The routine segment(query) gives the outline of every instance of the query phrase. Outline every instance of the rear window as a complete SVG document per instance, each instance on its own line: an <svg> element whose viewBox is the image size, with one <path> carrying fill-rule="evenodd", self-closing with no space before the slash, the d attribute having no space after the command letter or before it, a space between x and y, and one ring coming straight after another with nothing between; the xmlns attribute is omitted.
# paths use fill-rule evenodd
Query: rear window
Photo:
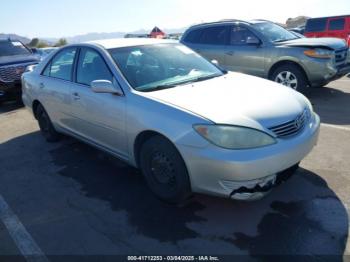
<svg viewBox="0 0 350 262"><path fill-rule="evenodd" d="M212 26L214 27L209 27L202 30L202 33L200 37L200 43L203 44L222 45L226 45L228 41L229 31L229 27L227 26Z"/></svg>
<svg viewBox="0 0 350 262"><path fill-rule="evenodd" d="M327 19L323 18L319 18L321 19L311 19L307 21L305 32L321 32L325 31L327 22Z"/></svg>
<svg viewBox="0 0 350 262"><path fill-rule="evenodd" d="M27 55L32 53L21 43L22 42L17 41L0 41L0 56L4 56L23 55Z"/></svg>
<svg viewBox="0 0 350 262"><path fill-rule="evenodd" d="M337 19L333 19L329 21L329 30L343 30L345 26L345 20L344 18L341 18Z"/></svg>

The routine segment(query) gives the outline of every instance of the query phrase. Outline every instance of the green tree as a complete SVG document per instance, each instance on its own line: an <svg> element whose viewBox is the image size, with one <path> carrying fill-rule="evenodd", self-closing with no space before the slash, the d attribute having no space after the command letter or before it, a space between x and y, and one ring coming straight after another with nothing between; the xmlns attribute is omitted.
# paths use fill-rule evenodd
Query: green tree
<svg viewBox="0 0 350 262"><path fill-rule="evenodd" d="M38 48L42 48L49 47L48 43L47 43L43 41L39 41L39 42L36 47Z"/></svg>
<svg viewBox="0 0 350 262"><path fill-rule="evenodd" d="M39 43L39 39L37 38L33 38L28 45L31 47L37 47L37 46Z"/></svg>
<svg viewBox="0 0 350 262"><path fill-rule="evenodd" d="M64 38L60 38L56 44L53 46L58 47L60 47L66 45L67 45L67 40Z"/></svg>

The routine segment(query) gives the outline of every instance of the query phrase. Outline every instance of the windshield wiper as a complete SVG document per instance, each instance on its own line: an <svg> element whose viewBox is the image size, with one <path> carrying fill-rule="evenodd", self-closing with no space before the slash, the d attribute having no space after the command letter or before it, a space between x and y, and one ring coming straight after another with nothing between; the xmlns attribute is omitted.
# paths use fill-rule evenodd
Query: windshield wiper
<svg viewBox="0 0 350 262"><path fill-rule="evenodd" d="M198 77L185 82L186 83L198 82L208 80L213 78L223 76L220 74L212 74L214 75L210 75Z"/></svg>
<svg viewBox="0 0 350 262"><path fill-rule="evenodd" d="M149 92L161 90L171 88L178 86L174 84L162 84L164 85L159 85L149 88L147 88L139 90L137 91Z"/></svg>
<svg viewBox="0 0 350 262"><path fill-rule="evenodd" d="M221 74L215 74L211 75L203 76L188 80L181 82L174 83L168 84L163 84L148 88L143 89L139 89L138 91L149 92L161 90L175 87L177 86L195 82L203 81L217 77L222 76Z"/></svg>

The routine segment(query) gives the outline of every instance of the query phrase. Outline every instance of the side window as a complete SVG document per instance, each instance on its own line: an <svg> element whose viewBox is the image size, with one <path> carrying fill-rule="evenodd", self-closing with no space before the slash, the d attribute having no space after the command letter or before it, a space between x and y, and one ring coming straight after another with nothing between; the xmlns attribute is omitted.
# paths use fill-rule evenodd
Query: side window
<svg viewBox="0 0 350 262"><path fill-rule="evenodd" d="M329 21L329 30L344 30L345 24L345 20L344 18L341 18L337 19L333 19Z"/></svg>
<svg viewBox="0 0 350 262"><path fill-rule="evenodd" d="M246 45L251 43L249 42L253 39L257 39L255 40L258 41L258 38L248 29L244 27L238 26L234 26L232 27L230 43L232 45Z"/></svg>
<svg viewBox="0 0 350 262"><path fill-rule="evenodd" d="M211 26L213 27L209 27L202 30L202 33L200 37L200 43L203 44L222 45L226 45L228 41L229 30L229 26Z"/></svg>
<svg viewBox="0 0 350 262"><path fill-rule="evenodd" d="M83 48L80 53L79 59L77 67L77 82L83 84L90 86L92 81L97 80L108 80L112 82L113 78L112 74L100 54L92 49Z"/></svg>
<svg viewBox="0 0 350 262"><path fill-rule="evenodd" d="M193 30L188 33L185 38L184 41L188 43L195 43L193 44L199 43L200 39L200 38L202 31L201 29L196 29L198 30Z"/></svg>
<svg viewBox="0 0 350 262"><path fill-rule="evenodd" d="M325 31L327 22L327 19L323 18L319 18L321 19L311 19L307 21L305 32L321 32Z"/></svg>
<svg viewBox="0 0 350 262"><path fill-rule="evenodd" d="M66 48L68 49L64 49L57 54L52 60L49 65L44 69L43 75L52 77L69 81L73 80L72 79L72 73L75 55L76 53L76 48Z"/></svg>

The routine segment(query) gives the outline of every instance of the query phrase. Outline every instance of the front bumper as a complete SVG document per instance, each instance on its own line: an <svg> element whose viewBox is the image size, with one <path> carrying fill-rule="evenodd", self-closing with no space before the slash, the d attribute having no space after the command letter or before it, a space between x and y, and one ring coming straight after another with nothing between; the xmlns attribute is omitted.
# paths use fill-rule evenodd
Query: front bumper
<svg viewBox="0 0 350 262"><path fill-rule="evenodd" d="M192 189L195 192L221 196L226 197L232 197L232 193L236 190L243 187L249 188L253 188L257 185L263 186L276 179L277 174L294 166L302 160L312 149L317 142L320 124L320 119L315 113L310 122L301 133L294 137L289 139L279 139L277 144L261 148L246 150L228 150L220 148L211 144L204 148L198 148L182 145L177 145L179 150L183 157L188 169L190 177ZM264 193L258 198L263 197Z"/></svg>
<svg viewBox="0 0 350 262"><path fill-rule="evenodd" d="M327 63L319 59L311 59L304 62L304 68L307 69L307 75L310 85L314 87L323 86L330 82L338 79L350 73L350 63L347 63L340 66L335 66L331 59Z"/></svg>
<svg viewBox="0 0 350 262"><path fill-rule="evenodd" d="M0 80L0 101L16 100L21 98L22 91L21 87L21 83L20 81L8 82L1 82Z"/></svg>

